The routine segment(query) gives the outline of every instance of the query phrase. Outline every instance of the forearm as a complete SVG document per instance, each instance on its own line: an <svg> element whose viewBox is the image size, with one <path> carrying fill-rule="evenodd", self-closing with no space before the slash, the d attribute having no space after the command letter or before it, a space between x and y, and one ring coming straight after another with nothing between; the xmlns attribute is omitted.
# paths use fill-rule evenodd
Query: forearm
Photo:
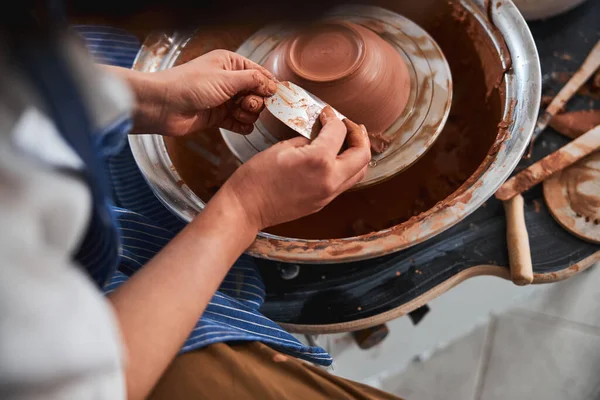
<svg viewBox="0 0 600 400"><path fill-rule="evenodd" d="M204 211L156 256L127 282L110 296L119 321L127 353L126 376L129 399L143 398L149 393L190 333L226 274L235 261L252 242L258 231L254 224L248 219L238 199L225 189L217 194Z"/></svg>
<svg viewBox="0 0 600 400"><path fill-rule="evenodd" d="M164 120L163 111L163 104L166 97L166 85L157 78L156 74L137 71L126 68L104 65L101 67L117 76L128 84L133 93L135 98L134 113L133 117L134 123L132 133L162 133L155 130L160 129L159 122Z"/></svg>

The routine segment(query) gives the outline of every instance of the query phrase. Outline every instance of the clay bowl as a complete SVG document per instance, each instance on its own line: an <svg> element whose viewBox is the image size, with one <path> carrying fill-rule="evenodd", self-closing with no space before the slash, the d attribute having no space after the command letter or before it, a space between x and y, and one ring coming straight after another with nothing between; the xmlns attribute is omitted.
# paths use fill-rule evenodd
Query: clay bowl
<svg viewBox="0 0 600 400"><path fill-rule="evenodd" d="M376 137L386 131L399 117L408 103L410 92L410 75L403 59L394 47L372 31L358 24L342 21L326 21L295 33L276 47L263 65L274 73L280 80L293 82L334 107L345 116L358 123L364 124L372 136ZM288 138L294 133L268 113L263 113L261 121L271 134L280 139Z"/></svg>

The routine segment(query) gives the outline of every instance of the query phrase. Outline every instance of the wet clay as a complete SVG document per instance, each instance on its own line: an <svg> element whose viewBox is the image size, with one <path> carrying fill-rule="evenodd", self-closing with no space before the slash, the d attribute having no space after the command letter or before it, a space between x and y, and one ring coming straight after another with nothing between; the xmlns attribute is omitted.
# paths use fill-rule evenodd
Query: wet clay
<svg viewBox="0 0 600 400"><path fill-rule="evenodd" d="M412 2L382 2L378 4L413 19L431 34L443 51L451 68L454 85L454 96L448 122L434 145L419 161L402 173L383 183L364 189L344 193L319 213L285 224L268 229L270 233L288 237L311 239L324 239L348 237L388 228L406 221L431 208L454 193L458 193L470 186L481 172L481 166L491 158L490 152L498 136L506 134L506 124L502 124L504 97L500 84L505 69L478 22L456 3L424 1L432 6L413 7ZM175 167L186 184L206 202L236 165L216 129L188 138L166 139L167 147ZM248 35L233 36L231 28L228 35L198 35L183 49L180 64L216 47L235 49ZM418 18L424 9L430 10L423 18Z"/></svg>
<svg viewBox="0 0 600 400"><path fill-rule="evenodd" d="M575 139L600 124L600 110L583 110L581 111L577 111L564 113L554 116L549 125L555 130L563 135L573 139Z"/></svg>
<svg viewBox="0 0 600 400"><path fill-rule="evenodd" d="M587 160L587 162L578 164L564 171L560 178L563 186L567 188L567 196L572 209L578 215L586 219L600 222L600 165L599 158L596 154L594 161Z"/></svg>
<svg viewBox="0 0 600 400"><path fill-rule="evenodd" d="M330 21L305 28L279 44L263 64L268 69L272 71L278 79L295 83L321 99L352 120L365 125L372 138L372 150L377 153L382 153L393 139L381 136L405 110L410 94L411 84L408 69L400 54L387 42L372 31L360 25L342 21ZM279 138L288 138L291 134L285 126L265 113L260 119L273 135Z"/></svg>
<svg viewBox="0 0 600 400"><path fill-rule="evenodd" d="M594 153L570 167L562 171L544 183L544 196L551 212L560 224L578 237L598 243L600 238L600 153Z"/></svg>

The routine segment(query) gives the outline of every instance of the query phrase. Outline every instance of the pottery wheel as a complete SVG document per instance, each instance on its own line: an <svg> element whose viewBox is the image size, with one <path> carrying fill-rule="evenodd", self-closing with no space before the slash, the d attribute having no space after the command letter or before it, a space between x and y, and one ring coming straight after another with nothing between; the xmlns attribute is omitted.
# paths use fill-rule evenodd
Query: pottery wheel
<svg viewBox="0 0 600 400"><path fill-rule="evenodd" d="M557 222L576 236L594 243L600 243L600 152L596 152L568 168L556 174L544 182L544 197L550 211Z"/></svg>
<svg viewBox="0 0 600 400"><path fill-rule="evenodd" d="M381 154L374 154L365 178L355 187L365 187L387 180L410 166L423 156L442 131L450 110L452 95L452 80L449 66L441 50L428 33L411 21L400 15L381 8L369 6L345 6L334 11L324 18L347 21L361 25L369 29L391 44L405 62L409 72L411 87L408 103L399 117L388 130L383 133L384 137L393 138L389 147ZM260 64L264 63L274 49L284 40L295 32L281 25L273 25L260 30L244 42L236 52ZM278 142L259 120L250 135L244 136L222 129L222 136L233 154L242 162L248 161L251 157Z"/></svg>

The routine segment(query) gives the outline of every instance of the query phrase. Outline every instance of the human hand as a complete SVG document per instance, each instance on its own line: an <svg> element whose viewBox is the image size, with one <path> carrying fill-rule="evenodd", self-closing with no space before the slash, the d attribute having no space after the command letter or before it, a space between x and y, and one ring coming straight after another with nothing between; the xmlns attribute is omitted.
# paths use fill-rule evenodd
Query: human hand
<svg viewBox="0 0 600 400"><path fill-rule="evenodd" d="M159 132L168 136L181 136L207 128L223 128L242 134L249 134L253 129L253 125L264 108L264 98L273 95L276 91L275 78L269 71L244 57L229 51L217 50L208 53L180 66L151 74L144 74L146 79L133 85L138 97L138 115L135 119L134 132L139 133Z"/></svg>
<svg viewBox="0 0 600 400"><path fill-rule="evenodd" d="M319 211L336 197L364 178L371 156L369 139L365 128L347 119L340 121L330 107L326 107L319 117L323 127L316 139L311 142L303 136L279 143L256 155L236 171L221 189L232 192L238 199L248 217L257 229L261 229L300 218ZM345 140L348 148L339 155Z"/></svg>

